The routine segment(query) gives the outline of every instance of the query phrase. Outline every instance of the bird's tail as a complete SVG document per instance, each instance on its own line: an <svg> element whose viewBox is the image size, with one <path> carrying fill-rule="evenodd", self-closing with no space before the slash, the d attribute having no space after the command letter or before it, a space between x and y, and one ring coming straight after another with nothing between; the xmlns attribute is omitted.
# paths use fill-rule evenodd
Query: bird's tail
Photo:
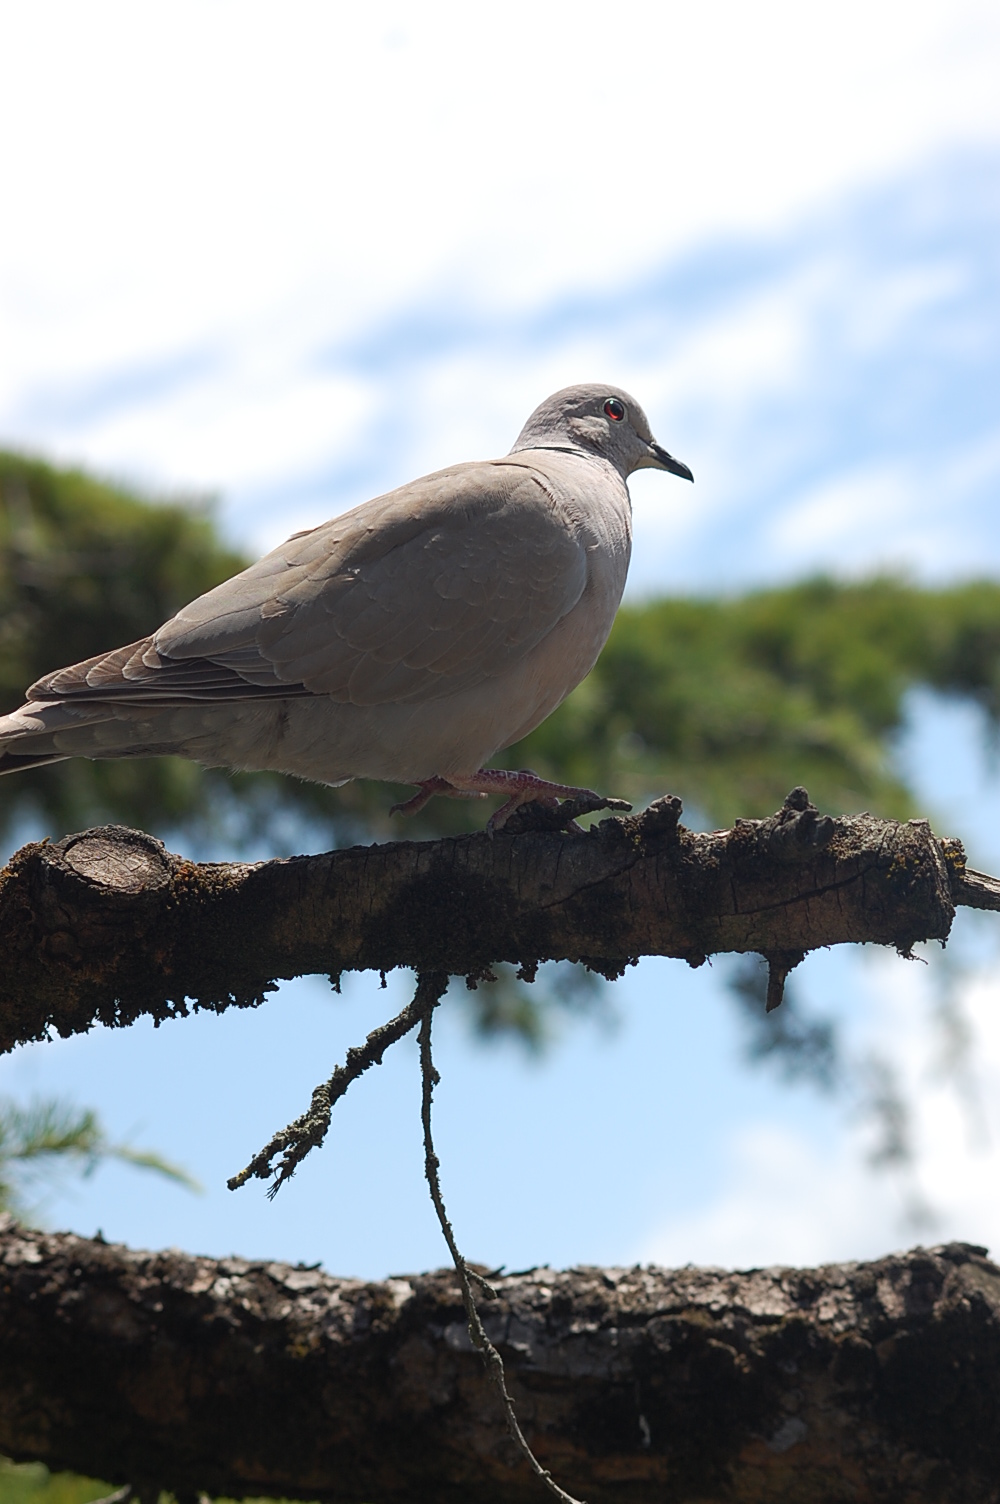
<svg viewBox="0 0 1000 1504"><path fill-rule="evenodd" d="M0 776L39 767L47 766L67 759L67 754L55 753L50 754L20 755L3 752L0 756Z"/></svg>
<svg viewBox="0 0 1000 1504"><path fill-rule="evenodd" d="M32 700L0 721L0 775L73 757L106 760L179 754L205 765L252 769L269 768L298 772L296 765L284 766L272 756L273 744L279 741L284 724L282 702L255 698L241 704L173 701L127 703L120 700Z"/></svg>
<svg viewBox="0 0 1000 1504"><path fill-rule="evenodd" d="M71 707L64 702L29 702L13 713L0 718L0 775L48 765L78 755L100 758L126 756L134 749L135 737L120 722L116 728L113 708L107 705L89 704Z"/></svg>

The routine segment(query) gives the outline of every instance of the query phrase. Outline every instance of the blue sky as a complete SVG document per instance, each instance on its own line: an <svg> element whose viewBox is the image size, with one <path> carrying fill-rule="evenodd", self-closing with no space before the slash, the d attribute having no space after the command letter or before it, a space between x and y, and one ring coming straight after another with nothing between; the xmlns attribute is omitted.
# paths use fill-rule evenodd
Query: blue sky
<svg viewBox="0 0 1000 1504"><path fill-rule="evenodd" d="M661 441L695 469L694 488L648 472L635 477L634 592L738 590L824 568L845 575L892 567L932 581L1000 571L1000 327L1000 21L986 4L843 5L836 29L789 3L634 6L617 20L599 5L508 6L502 23L451 5L369 7L363 16L304 2L280 27L256 0L142 7L96 0L85 23L69 0L45 0L0 19L0 43L17 64L0 107L0 179L19 228L0 242L0 439L164 489L216 492L227 531L257 549L419 472L508 448L532 405L562 383L608 377L640 398ZM912 1185L865 1170L866 1127L837 1104L748 1068L720 971L649 960L611 990L616 1023L575 1023L539 1064L471 1041L458 1003L440 1021L439 1135L451 1212L468 1253L487 1262L813 1259L879 1252L917 1236L901 1219ZM99 1107L110 1129L180 1158L207 1186L201 1198L112 1167L49 1198L48 1222L141 1244L323 1260L338 1272L368 1274L435 1265L444 1257L421 1182L415 1056L403 1044L342 1103L328 1145L270 1205L255 1186L231 1196L223 1181L307 1101L312 1086L403 994L368 977L335 996L306 979L255 1013L55 1041L0 1061L0 1091L65 1093ZM890 1052L913 1102L922 1192L939 1212L934 1234L1000 1241L1000 1035L990 933L969 918L955 944L969 958L960 998L980 1095L945 1061L936 969L847 952L809 958L802 979L811 1001L838 1014L853 1053ZM969 840L975 861L1000 870L999 801L974 712L921 697L900 752L932 815Z"/></svg>
<svg viewBox="0 0 1000 1504"><path fill-rule="evenodd" d="M996 393L1000 385L1000 151L955 147L877 186L868 185L806 212L779 233L730 234L663 261L624 285L502 309L436 288L361 329L302 350L284 388L268 397L278 454L256 471L243 454L257 444L257 415L242 415L240 353L202 341L156 358L142 353L118 366L24 383L2 414L6 436L164 482L153 464L129 460L144 434L152 450L190 417L203 425L202 405L231 403L220 423L237 447L232 476L181 474L182 486L219 486L230 532L249 547L271 545L287 533L460 455L500 452L511 443L529 407L552 387L583 375L609 372L640 395L665 443L687 458L698 475L693 492L645 474L634 481L637 544L631 591L733 589L814 569L861 572L888 566L939 579L998 567L1000 540L993 507L1000 467ZM326 441L303 463L296 440L316 408Z"/></svg>
<svg viewBox="0 0 1000 1504"><path fill-rule="evenodd" d="M240 514L271 538L278 501L318 521L335 495L347 503L389 487L443 455L436 414L452 429L458 391L519 383L534 396L575 371L619 371L655 415L658 431L698 470L696 491L665 487L657 477L637 476L637 544L632 591L733 589L814 568L861 572L888 566L939 578L998 567L1000 542L994 506L1000 470L996 393L1000 390L1000 152L967 150L943 154L891 181L850 193L778 233L719 237L623 286L526 308L516 316L439 299L422 303L319 355L316 371L356 388L369 382L379 395L368 419L334 464L247 497ZM481 439L500 450L519 426L514 412L509 426Z"/></svg>

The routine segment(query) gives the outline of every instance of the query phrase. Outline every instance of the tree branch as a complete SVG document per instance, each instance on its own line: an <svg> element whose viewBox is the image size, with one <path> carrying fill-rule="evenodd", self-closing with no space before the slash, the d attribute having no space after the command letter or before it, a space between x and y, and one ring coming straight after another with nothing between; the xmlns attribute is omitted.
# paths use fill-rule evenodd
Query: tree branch
<svg viewBox="0 0 1000 1504"><path fill-rule="evenodd" d="M957 904L1000 908L1000 882L967 872L960 842L936 839L926 821L892 822L866 815L821 819L803 790L794 790L779 813L765 821L739 820L731 830L698 835L679 825L680 800L664 797L638 816L608 818L586 835L548 828L522 829L420 843L400 842L257 864L198 864L171 853L150 836L114 825L21 849L0 876L0 1050L49 1035L85 1031L95 1022L124 1026L143 1013L161 1019L198 1007L256 1006L281 977L397 967L481 978L496 961L518 962L527 978L544 959L574 959L612 978L642 955L672 956L698 966L710 953L758 951L771 961L774 1005L785 973L811 948L849 942L890 944L906 954L916 940L947 938Z"/></svg>
<svg viewBox="0 0 1000 1504"><path fill-rule="evenodd" d="M481 1311L488 1337L500 1348L525 1434L543 1464L591 1504L702 1499L726 1502L943 1498L993 1502L1000 1469L1000 1270L970 1245L954 1244L874 1261L804 1270L541 1269L493 1279L499 1296ZM461 1294L453 1270L366 1284L300 1266L141 1252L67 1235L24 1231L8 1221L0 1226L0 1331L0 1448L9 1455L147 1489L346 1501L456 1501L521 1504L539 1487L498 1421L495 1393L468 1338Z"/></svg>

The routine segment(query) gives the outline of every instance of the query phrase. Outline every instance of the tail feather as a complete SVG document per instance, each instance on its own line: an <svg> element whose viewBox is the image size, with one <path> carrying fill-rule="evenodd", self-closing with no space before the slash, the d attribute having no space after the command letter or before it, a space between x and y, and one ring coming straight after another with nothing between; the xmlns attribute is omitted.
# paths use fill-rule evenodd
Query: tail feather
<svg viewBox="0 0 1000 1504"><path fill-rule="evenodd" d="M0 718L0 776L65 760L74 754L74 749L60 744L60 734L77 732L108 717L109 711L89 706L76 711L58 702L46 704L29 702L16 711Z"/></svg>
<svg viewBox="0 0 1000 1504"><path fill-rule="evenodd" d="M8 716L0 716L0 775L78 757L101 760L180 755L206 765L239 768L276 768L310 777L318 746L324 744L326 727L315 714L308 715L297 730L298 743L287 737L291 707L301 708L303 702L293 697L285 703L249 697L243 704L171 702L154 706L92 701L30 702ZM320 699L307 706L312 712L325 708Z"/></svg>
<svg viewBox="0 0 1000 1504"><path fill-rule="evenodd" d="M78 757L105 761L180 754L205 763L242 766L260 742L260 701L249 702L241 719L229 705L209 706L187 702L150 707L128 706L116 702L30 702L8 716L0 717L0 775Z"/></svg>
<svg viewBox="0 0 1000 1504"><path fill-rule="evenodd" d="M46 766L69 759L66 754L28 754L20 755L4 752L0 756L0 776L27 770L32 768Z"/></svg>

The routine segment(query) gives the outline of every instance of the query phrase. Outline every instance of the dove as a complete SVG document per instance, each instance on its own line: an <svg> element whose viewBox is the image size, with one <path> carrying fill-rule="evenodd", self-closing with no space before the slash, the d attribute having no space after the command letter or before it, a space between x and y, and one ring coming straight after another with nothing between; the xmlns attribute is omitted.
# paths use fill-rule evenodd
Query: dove
<svg viewBox="0 0 1000 1504"><path fill-rule="evenodd" d="M534 409L508 455L491 461L461 463L424 476L292 537L246 569L184 607L149 637L46 675L27 690L27 704L0 720L0 774L80 756L99 760L176 754L209 766L276 771L336 787L358 777L412 785L418 792L395 810L412 814L436 794L460 797L506 796L488 825L492 832L526 801L603 800L592 791L547 781L530 772L487 768L490 759L534 730L591 670L610 632L624 589L631 551L631 506L626 478L637 469L655 468L692 481L692 472L656 443L640 405L614 385L581 384L558 391Z"/></svg>

